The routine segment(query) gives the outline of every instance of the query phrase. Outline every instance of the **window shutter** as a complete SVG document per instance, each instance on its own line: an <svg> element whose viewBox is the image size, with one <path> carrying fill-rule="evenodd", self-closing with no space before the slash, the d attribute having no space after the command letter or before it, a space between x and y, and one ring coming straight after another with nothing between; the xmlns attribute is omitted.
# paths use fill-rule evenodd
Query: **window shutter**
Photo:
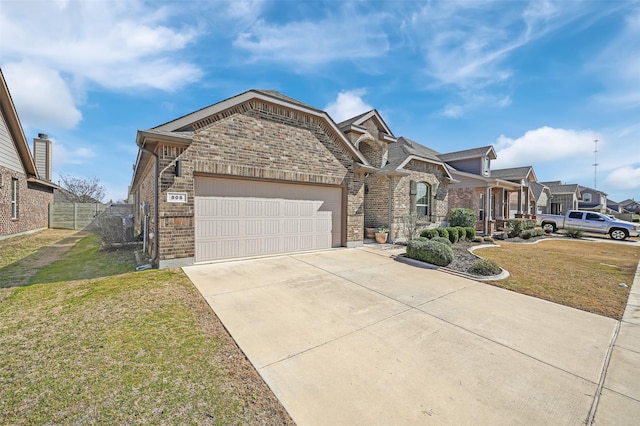
<svg viewBox="0 0 640 426"><path fill-rule="evenodd" d="M411 179L410 184L410 214L415 214L416 212L416 203L417 185L415 181Z"/></svg>

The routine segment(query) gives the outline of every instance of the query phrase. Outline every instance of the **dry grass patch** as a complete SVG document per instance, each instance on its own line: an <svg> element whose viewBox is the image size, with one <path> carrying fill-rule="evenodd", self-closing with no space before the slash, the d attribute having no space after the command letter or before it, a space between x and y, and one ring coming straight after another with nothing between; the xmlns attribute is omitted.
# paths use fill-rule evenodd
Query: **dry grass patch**
<svg viewBox="0 0 640 426"><path fill-rule="evenodd" d="M134 265L125 253L101 251L97 237L89 236L82 239L56 261L32 274L28 284L12 288L12 292L0 304L0 418L4 424L289 424L291 420L185 275L179 270L129 272Z"/></svg>
<svg viewBox="0 0 640 426"><path fill-rule="evenodd" d="M625 309L630 289L640 258L640 248L618 243L595 243L554 239L543 241L537 244L524 244L500 243L502 247L481 249L474 251L481 257L494 260L512 275L507 279L490 284L565 305L617 319L621 318ZM620 283L626 284L628 288L620 287Z"/></svg>

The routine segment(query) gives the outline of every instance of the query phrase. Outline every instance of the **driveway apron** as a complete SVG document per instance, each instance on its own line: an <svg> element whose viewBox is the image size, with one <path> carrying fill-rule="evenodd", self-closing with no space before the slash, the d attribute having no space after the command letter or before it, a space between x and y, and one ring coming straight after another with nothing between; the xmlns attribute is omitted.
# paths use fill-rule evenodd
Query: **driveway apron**
<svg viewBox="0 0 640 426"><path fill-rule="evenodd" d="M318 252L190 266L183 269L298 425L349 424L583 424L588 419L618 322L610 319L433 270L417 268L396 261L384 254L362 249L338 249ZM634 410L640 406L634 396L624 402ZM616 399L621 394L613 390L602 398ZM625 333L637 333L637 328L627 328Z"/></svg>

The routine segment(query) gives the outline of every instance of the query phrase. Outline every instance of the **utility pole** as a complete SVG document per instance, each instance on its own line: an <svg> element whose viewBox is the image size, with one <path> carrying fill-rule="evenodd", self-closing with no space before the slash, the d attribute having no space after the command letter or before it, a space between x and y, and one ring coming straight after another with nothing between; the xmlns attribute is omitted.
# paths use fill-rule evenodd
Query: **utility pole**
<svg viewBox="0 0 640 426"><path fill-rule="evenodd" d="M598 148L597 150L598 139L594 140L595 147L594 154L594 165L593 163L594 169L594 190L597 189L597 166L599 165L597 162L597 158Z"/></svg>

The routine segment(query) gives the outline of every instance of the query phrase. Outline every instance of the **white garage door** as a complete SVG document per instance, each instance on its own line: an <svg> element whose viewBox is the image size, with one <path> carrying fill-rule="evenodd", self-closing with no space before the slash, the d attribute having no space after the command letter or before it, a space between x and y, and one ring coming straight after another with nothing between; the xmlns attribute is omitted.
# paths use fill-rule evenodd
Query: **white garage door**
<svg viewBox="0 0 640 426"><path fill-rule="evenodd" d="M202 261L319 249L341 246L342 188L267 182L235 179L197 177L195 183L195 262Z"/></svg>

